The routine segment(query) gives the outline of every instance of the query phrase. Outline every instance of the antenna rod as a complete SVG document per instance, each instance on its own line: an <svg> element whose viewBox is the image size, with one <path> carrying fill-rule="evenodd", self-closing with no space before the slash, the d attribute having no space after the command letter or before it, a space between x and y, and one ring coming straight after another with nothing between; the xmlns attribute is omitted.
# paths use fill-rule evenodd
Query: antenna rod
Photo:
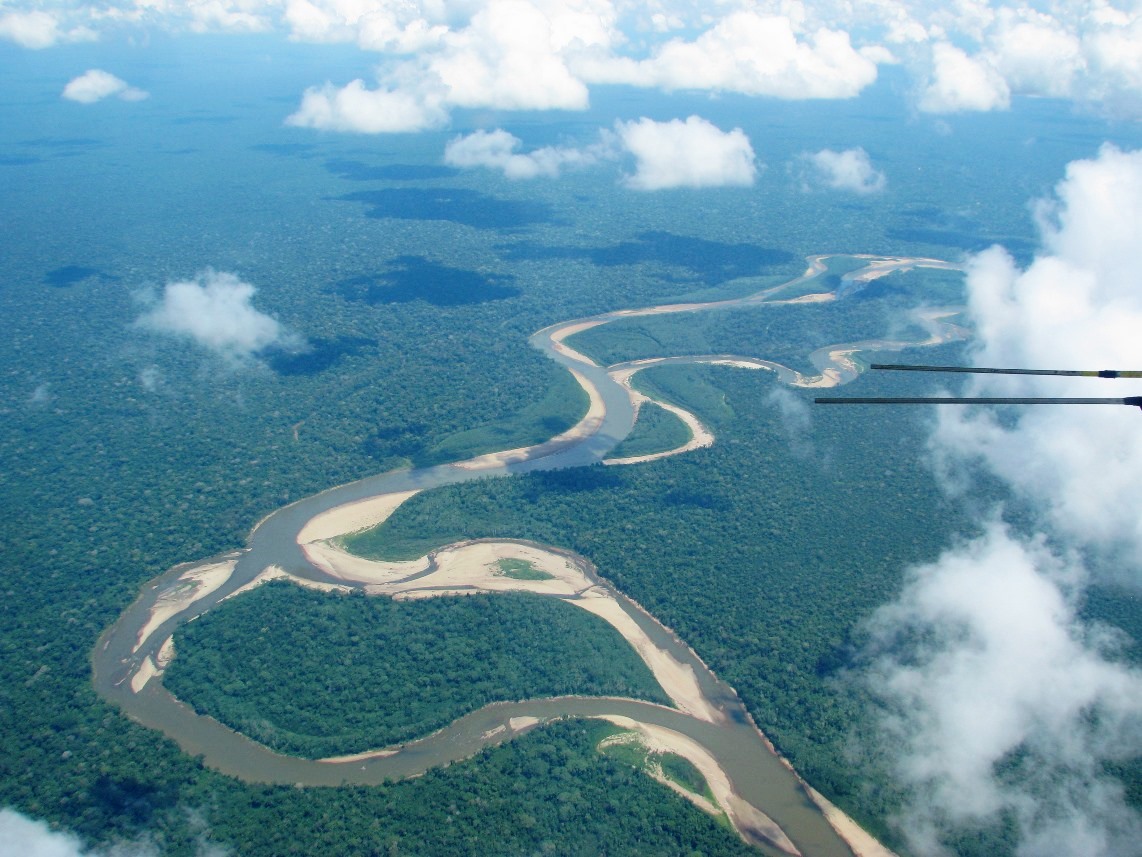
<svg viewBox="0 0 1142 857"><path fill-rule="evenodd" d="M951 366L935 366L873 363L870 368L881 370L923 371L992 374L1037 375L1112 378L1142 378L1142 371L1136 370L1067 370L1033 369L980 368Z"/></svg>
<svg viewBox="0 0 1142 857"><path fill-rule="evenodd" d="M834 398L817 398L813 401L822 404L1011 404L1034 405L1057 404L1112 405L1124 405L1142 408L1142 395L1122 398L1033 398L977 397L860 397Z"/></svg>

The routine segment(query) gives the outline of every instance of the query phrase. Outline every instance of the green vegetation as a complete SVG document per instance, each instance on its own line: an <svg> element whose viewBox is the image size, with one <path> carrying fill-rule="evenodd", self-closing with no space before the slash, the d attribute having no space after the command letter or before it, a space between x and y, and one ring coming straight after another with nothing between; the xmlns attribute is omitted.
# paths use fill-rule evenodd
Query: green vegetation
<svg viewBox="0 0 1142 857"><path fill-rule="evenodd" d="M670 752L657 754L656 760L662 768L663 775L686 790L713 802L715 799L707 781L695 765L683 756Z"/></svg>
<svg viewBox="0 0 1142 857"><path fill-rule="evenodd" d="M604 854L637 857L688 857L699 853L714 857L755 857L758 853L715 819L634 768L599 754L595 748L610 726L597 720L555 723L478 755L472 761L429 771L415 780L372 788L346 787L335 789L246 786L221 777L216 787L191 794L209 805L206 817L215 830L226 830L236 843L259 843L259 852L243 847L242 854L398 854L479 857L493 853L510 857L548 853L586 857ZM193 838L182 851L173 853L195 855Z"/></svg>
<svg viewBox="0 0 1142 857"><path fill-rule="evenodd" d="M289 584L269 584L221 606L176 633L176 656L164 680L170 690L190 705L279 752L317 758L380 748L426 735L490 702L570 694L627 696L670 704L645 665L616 631L596 617L557 599L521 593L395 601L388 598L318 593Z"/></svg>
<svg viewBox="0 0 1142 857"><path fill-rule="evenodd" d="M612 451L611 457L622 458L653 454L678 448L690 440L691 436L690 429L674 414L651 402L644 402L640 408L637 420L631 434Z"/></svg>
<svg viewBox="0 0 1142 857"><path fill-rule="evenodd" d="M541 580L552 579L553 575L536 567L529 561L509 558L497 559L498 573L509 578L520 580Z"/></svg>
<svg viewBox="0 0 1142 857"><path fill-rule="evenodd" d="M865 410L858 419L840 409L811 409L810 392L779 388L771 374L711 366L679 365L647 369L646 379L669 400L692 407L718 438L712 448L654 463L622 468L597 467L467 483L417 495L369 535L380 556L413 543L436 544L498 532L572 549L590 558L603 574L686 640L720 676L736 687L759 724L810 782L874 829L897 801L875 759L851 762L852 740L867 720L861 688L840 682L840 672L859 645L861 620L898 593L903 568L936 558L953 531L970 532L970 518L936 490L926 462L920 411ZM891 395L907 381L887 374L863 377L852 387L854 395ZM925 354L935 360L955 361L954 348Z"/></svg>
<svg viewBox="0 0 1142 857"><path fill-rule="evenodd" d="M614 727L612 732L598 744L600 752L614 760L648 773L657 773L693 794L705 798L717 807L717 802L704 776L687 758L672 752L652 752L640 739L637 733Z"/></svg>
<svg viewBox="0 0 1142 857"><path fill-rule="evenodd" d="M567 343L605 365L644 358L712 354L737 354L773 360L804 372L814 371L806 358L813 349L837 343L886 338L887 331L894 330L892 338L923 339L927 335L913 324L905 324L908 310L914 306L953 304L961 300L962 274L950 271L918 270L894 273L869 284L845 300L831 303L788 305L755 305L747 308L724 311L656 315L618 321L578 333ZM824 290L819 282L813 291Z"/></svg>

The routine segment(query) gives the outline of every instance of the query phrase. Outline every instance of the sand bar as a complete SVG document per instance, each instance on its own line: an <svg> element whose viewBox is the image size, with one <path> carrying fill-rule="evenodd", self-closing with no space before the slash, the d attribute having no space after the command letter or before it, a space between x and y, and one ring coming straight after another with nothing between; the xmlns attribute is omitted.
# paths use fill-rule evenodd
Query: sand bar
<svg viewBox="0 0 1142 857"><path fill-rule="evenodd" d="M304 554L313 565L332 577L342 580L361 583L382 584L400 580L429 569L428 556L417 560L395 562L365 559L348 552L334 541L311 541L301 546Z"/></svg>
<svg viewBox="0 0 1142 857"><path fill-rule="evenodd" d="M766 840L789 854L800 855L799 851L785 833L772 819L739 796L729 778L711 753L695 740L676 731L659 726L640 722L624 716L606 715L601 718L621 728L636 732L641 743L654 753L674 753L687 759L701 772L717 802L729 819L735 830L747 841L751 840L750 833L760 834Z"/></svg>
<svg viewBox="0 0 1142 857"><path fill-rule="evenodd" d="M528 447L521 447L495 453L486 454L461 462L457 462L452 466L465 470L494 469L510 463L539 458L551 454L588 437L597 431L602 424L606 413L605 404L596 385L578 371L568 369L589 397L589 406L586 414L576 425L546 442Z"/></svg>
<svg viewBox="0 0 1142 857"><path fill-rule="evenodd" d="M296 537L299 545L321 540L326 540L374 527L386 520L402 504L421 490L415 489L407 491L384 494L341 505L317 515L308 521Z"/></svg>
<svg viewBox="0 0 1142 857"><path fill-rule="evenodd" d="M635 650L667 694L679 709L708 722L721 722L723 715L703 694L692 667L679 661L655 644L605 587L597 585L567 555L524 542L482 540L452 545L432 554L433 572L418 579L375 583L370 573L362 580L353 579L354 568L371 561L353 557L354 562L335 569L336 576L343 580L364 583L369 595L384 595L402 600L483 592L527 591L535 594L567 598L570 603L598 616L616 629ZM503 559L523 560L552 577L540 580L519 580L503 574L497 563ZM339 555L332 554L329 559L336 564Z"/></svg>
<svg viewBox="0 0 1142 857"><path fill-rule="evenodd" d="M133 651L138 651L154 631L167 620L188 609L196 602L208 596L228 580L237 562L235 559L203 564L192 568L182 574L159 595L149 614L148 620L139 631Z"/></svg>
<svg viewBox="0 0 1142 857"><path fill-rule="evenodd" d="M157 675L161 672L151 657L147 656L142 661L130 680L130 686L133 693L139 693L153 677Z"/></svg>
<svg viewBox="0 0 1142 857"><path fill-rule="evenodd" d="M818 792L806 783L802 783L806 792L822 812L827 820L837 833L853 851L855 857L899 857L894 852L884 846L862 828L852 819Z"/></svg>
<svg viewBox="0 0 1142 857"><path fill-rule="evenodd" d="M399 751L395 749L379 749L353 754L331 757L322 758L315 761L331 764L349 763L377 758L381 758L391 756L396 754Z"/></svg>

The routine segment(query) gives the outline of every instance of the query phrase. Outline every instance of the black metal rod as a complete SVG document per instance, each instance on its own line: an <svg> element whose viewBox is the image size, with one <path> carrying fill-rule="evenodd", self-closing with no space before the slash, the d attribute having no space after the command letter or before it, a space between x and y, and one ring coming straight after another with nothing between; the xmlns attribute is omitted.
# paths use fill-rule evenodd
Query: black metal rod
<svg viewBox="0 0 1142 857"><path fill-rule="evenodd" d="M1019 369L943 366L910 365L902 364L871 364L871 369L886 370L946 372L986 374L1037 375L1112 378L1142 378L1142 371L1134 370L1064 370L1042 369Z"/></svg>
<svg viewBox="0 0 1142 857"><path fill-rule="evenodd" d="M838 398L822 397L814 399L815 403L828 404L1011 404L1034 405L1060 404L1111 405L1128 405L1142 408L1142 396L1121 398L1021 398L999 397L850 397Z"/></svg>

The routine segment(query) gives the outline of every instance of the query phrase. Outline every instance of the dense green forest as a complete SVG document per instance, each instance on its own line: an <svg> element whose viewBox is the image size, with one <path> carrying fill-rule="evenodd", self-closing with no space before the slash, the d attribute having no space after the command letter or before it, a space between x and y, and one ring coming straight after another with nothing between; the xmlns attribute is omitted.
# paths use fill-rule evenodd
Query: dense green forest
<svg viewBox="0 0 1142 857"><path fill-rule="evenodd" d="M771 373L707 366L665 366L646 370L642 377L669 399L694 407L718 438L712 448L648 464L625 467L599 466L451 486L411 498L380 528L353 538L352 548L391 558L420 555L431 546L496 531L576 550L595 562L601 574L680 634L722 678L738 690L759 724L809 781L863 820L870 822L893 805L891 795L869 791L870 781L886 787L870 759L853 764L853 727L863 720L861 689L842 680L859 642L859 622L898 593L901 568L933 559L945 546L953 527L969 528L969 517L934 489L920 432L903 427L926 417L918 411L811 409L810 393L778 388ZM902 380L864 378L854 387L864 391L899 389Z"/></svg>
<svg viewBox="0 0 1142 857"><path fill-rule="evenodd" d="M316 593L287 583L271 583L223 605L184 627L175 635L176 657L163 680L169 690L194 707L279 752L317 758L378 749L424 736L490 702L567 695L618 695L671 704L647 668L618 633L599 618L560 600L521 592L394 602L391 598Z"/></svg>
<svg viewBox="0 0 1142 857"><path fill-rule="evenodd" d="M692 436L689 428L675 415L651 402L646 402L641 405L636 423L631 433L615 447L610 456L616 458L622 458L653 454L674 449L688 442ZM635 380L635 389L642 389L637 376Z"/></svg>
<svg viewBox="0 0 1142 857"><path fill-rule="evenodd" d="M123 248L98 243L102 235L69 234L69 254L90 239L101 252L84 275L50 277L51 259L24 260L29 269L0 291L4 312L22 322L2 344L13 370L0 377L6 418L0 422L0 489L8 514L0 527L4 572L0 667L0 803L74 831L94 844L154 837L165 853L192 854L201 831L245 856L327 852L334 828L383 849L399 835L414 853L465 853L442 830L451 804L441 796L459 778L494 796L453 815L459 827L478 831L515 820L516 779L478 759L381 792L274 789L242 785L203 768L161 735L133 723L95 696L87 653L147 581L173 565L239 547L254 522L283 503L394 466L437 459L441 447L465 455L551 436L582 403L582 392L568 375L525 344L528 334L556 320L723 289L723 270L779 279L802 268L790 253L760 256L725 267L737 249L716 240L690 241L697 277L658 279L674 236L657 232L632 241L591 234L582 239L622 250L602 269L588 258L513 262L519 294L484 301L479 287L448 271L406 264L400 271L406 288L430 287L434 278L460 279L459 297L397 302L341 288L347 270L377 270L376 255L393 246L419 245L426 257L445 244L451 265L466 252L474 269L531 246L529 236L506 233L496 252L464 238L466 226L446 227L461 238L445 242L394 221L366 222L335 207L314 212L329 221L313 228L370 235L360 248L326 269L308 256L307 225L283 217L277 233L248 238L266 254L243 270L262 287L257 299L305 342L236 366L185 343L133 329L139 285L168 278L168 268L142 265ZM707 820L659 784L619 772L587 743L548 786L536 781L528 807L537 824L505 839L505 852L530 853L554 837L570 852L743 853L736 837L720 828L692 846ZM569 822L556 796L575 789L597 796L600 814ZM542 731L498 752L529 768L549 744ZM266 156L267 173L252 171L264 210L273 210L281 161ZM207 254L192 235L175 270L184 276L204 258L235 265L226 254ZM237 207L230 225L243 242L249 209ZM316 805L338 820L336 828L310 823ZM436 783L430 805L419 804L426 782ZM489 433L474 444L463 441L476 426ZM667 822L678 811L685 823Z"/></svg>

